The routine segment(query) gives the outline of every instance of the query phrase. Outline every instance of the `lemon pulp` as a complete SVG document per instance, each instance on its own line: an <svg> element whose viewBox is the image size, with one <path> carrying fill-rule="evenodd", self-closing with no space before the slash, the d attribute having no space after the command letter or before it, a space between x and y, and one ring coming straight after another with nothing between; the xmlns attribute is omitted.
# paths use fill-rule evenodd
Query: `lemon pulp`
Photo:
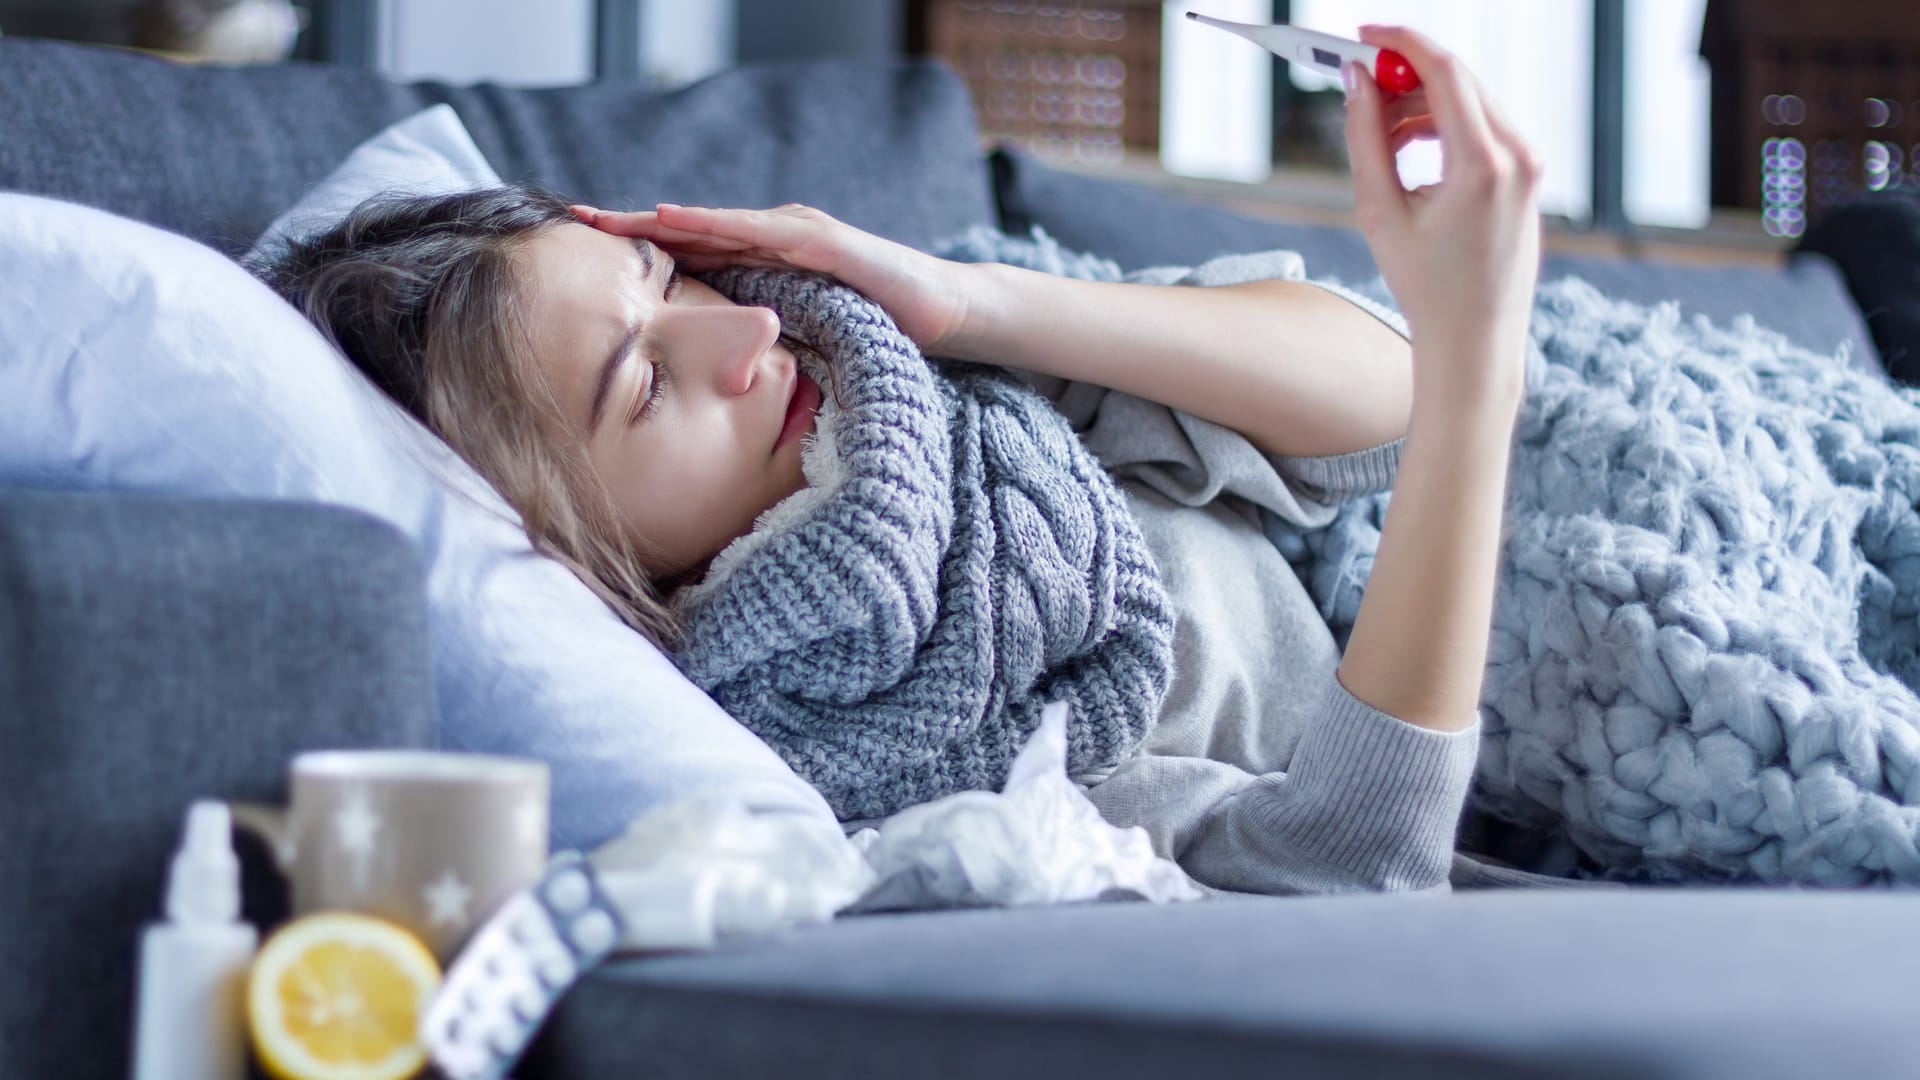
<svg viewBox="0 0 1920 1080"><path fill-rule="evenodd" d="M430 952L416 937L398 925L369 916L347 913L323 913L294 920L269 939L256 958L248 982L248 1014L255 1047L266 1069L283 1080L402 1080L424 1067L426 1054L417 1037L419 1021L439 984L440 972Z"/></svg>

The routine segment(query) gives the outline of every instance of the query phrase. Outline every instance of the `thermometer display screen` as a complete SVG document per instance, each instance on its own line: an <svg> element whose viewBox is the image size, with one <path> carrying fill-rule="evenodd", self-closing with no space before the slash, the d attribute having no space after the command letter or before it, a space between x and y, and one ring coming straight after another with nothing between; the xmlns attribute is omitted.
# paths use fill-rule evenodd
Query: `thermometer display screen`
<svg viewBox="0 0 1920 1080"><path fill-rule="evenodd" d="M1330 51L1318 48L1312 48L1312 55L1315 63L1338 70L1342 66L1341 59L1337 54Z"/></svg>

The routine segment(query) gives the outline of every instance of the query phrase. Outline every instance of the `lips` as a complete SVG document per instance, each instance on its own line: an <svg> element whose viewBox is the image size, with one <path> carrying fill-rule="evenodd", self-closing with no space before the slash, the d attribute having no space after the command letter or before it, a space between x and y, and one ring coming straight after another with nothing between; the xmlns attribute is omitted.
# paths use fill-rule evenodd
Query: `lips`
<svg viewBox="0 0 1920 1080"><path fill-rule="evenodd" d="M816 382L804 373L796 370L795 384L788 403L782 429L774 446L775 452L789 442L805 433L810 427L821 400L821 392Z"/></svg>

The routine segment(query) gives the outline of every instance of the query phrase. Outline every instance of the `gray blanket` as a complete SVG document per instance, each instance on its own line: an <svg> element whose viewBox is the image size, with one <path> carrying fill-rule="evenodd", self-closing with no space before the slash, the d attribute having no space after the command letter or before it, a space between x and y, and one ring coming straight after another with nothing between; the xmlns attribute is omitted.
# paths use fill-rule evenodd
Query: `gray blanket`
<svg viewBox="0 0 1920 1080"><path fill-rule="evenodd" d="M1674 303L1651 308L1613 301L1571 277L1539 289L1531 332L1544 360L1517 423L1496 609L1482 699L1486 728L1471 807L1504 821L1564 835L1616 880L1819 884L1920 883L1920 598L1920 394L1850 370L1845 357L1812 354L1744 317L1727 326L1682 319ZM1352 625L1391 495L1352 501L1324 530L1271 529L1343 644Z"/></svg>

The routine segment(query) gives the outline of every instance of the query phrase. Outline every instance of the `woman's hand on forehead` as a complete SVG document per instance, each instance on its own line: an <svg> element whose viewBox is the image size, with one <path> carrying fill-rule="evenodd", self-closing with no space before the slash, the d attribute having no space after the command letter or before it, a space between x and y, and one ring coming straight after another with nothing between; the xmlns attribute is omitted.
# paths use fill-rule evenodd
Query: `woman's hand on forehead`
<svg viewBox="0 0 1920 1080"><path fill-rule="evenodd" d="M928 354L935 354L959 332L967 311L968 268L861 230L814 208L794 203L764 210L691 207L660 203L653 211L609 211L578 204L570 208L583 223L614 235L648 239L670 253L683 271L698 273L730 266L754 266L815 272L833 277L880 304L900 328Z"/></svg>

